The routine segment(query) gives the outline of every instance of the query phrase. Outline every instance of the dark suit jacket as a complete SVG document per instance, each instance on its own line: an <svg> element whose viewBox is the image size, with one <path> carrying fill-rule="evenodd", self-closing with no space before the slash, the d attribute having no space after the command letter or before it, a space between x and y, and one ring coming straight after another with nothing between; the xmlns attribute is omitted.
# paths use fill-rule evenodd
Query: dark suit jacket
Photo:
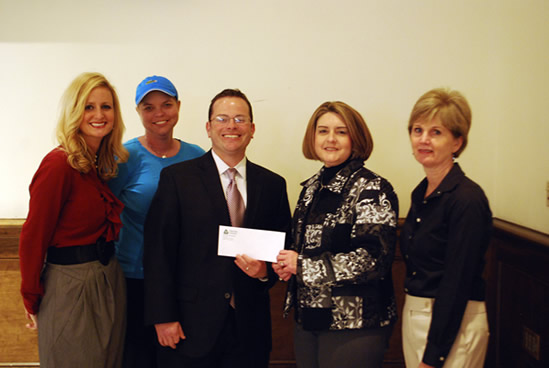
<svg viewBox="0 0 549 368"><path fill-rule="evenodd" d="M145 246L144 261L145 283L145 323L150 324L179 321L186 336L185 340L178 344L178 350L184 354L193 357L205 356L211 350L226 318L230 296L234 291L236 308L235 313L239 337L248 348L271 351L271 331L269 289L278 279L268 263L269 282L265 282L249 277L234 264L234 258L218 256L218 225L231 225L229 214L218 171L210 151L201 157L165 168L161 173L158 188L149 210L145 226ZM243 227L289 232L291 219L285 181L282 177L247 160L247 203Z"/></svg>

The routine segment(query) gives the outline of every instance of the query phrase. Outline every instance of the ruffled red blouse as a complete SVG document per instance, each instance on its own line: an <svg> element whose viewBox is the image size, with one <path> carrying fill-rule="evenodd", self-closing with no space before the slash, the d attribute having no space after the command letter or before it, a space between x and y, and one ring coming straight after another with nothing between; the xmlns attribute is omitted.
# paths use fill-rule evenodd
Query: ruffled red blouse
<svg viewBox="0 0 549 368"><path fill-rule="evenodd" d="M99 178L94 170L84 174L72 168L67 162L67 154L57 147L44 158L33 178L29 188L30 192L29 212L21 232L19 248L20 266L22 279L21 290L25 307L29 313L34 314L38 312L40 300L45 293L40 278L48 246L65 247L95 243L99 237L103 237L108 241L116 240L122 224L120 220L123 205L112 193L107 185Z"/></svg>

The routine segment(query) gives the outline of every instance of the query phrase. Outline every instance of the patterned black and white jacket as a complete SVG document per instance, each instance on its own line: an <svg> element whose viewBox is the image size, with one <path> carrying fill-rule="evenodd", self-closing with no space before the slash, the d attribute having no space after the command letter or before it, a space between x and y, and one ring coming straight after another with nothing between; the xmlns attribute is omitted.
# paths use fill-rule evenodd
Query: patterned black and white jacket
<svg viewBox="0 0 549 368"><path fill-rule="evenodd" d="M397 237L398 199L391 184L385 179L365 168L362 160L350 160L328 181L322 179L328 169L324 167L314 176L302 183L303 188L294 213L292 234L294 243L290 247L298 253L297 274L290 279L284 309L285 317L294 306L296 321L307 330L333 330L375 328L390 325L397 318L391 271Z"/></svg>

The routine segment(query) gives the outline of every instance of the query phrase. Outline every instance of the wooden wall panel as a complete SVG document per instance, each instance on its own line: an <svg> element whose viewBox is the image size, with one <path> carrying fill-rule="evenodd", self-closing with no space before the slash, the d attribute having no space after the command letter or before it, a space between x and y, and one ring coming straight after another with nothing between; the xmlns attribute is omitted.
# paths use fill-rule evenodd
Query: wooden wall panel
<svg viewBox="0 0 549 368"><path fill-rule="evenodd" d="M549 367L549 235L540 233L496 219L494 223L494 233L486 259L487 303L491 334L490 343L485 367L494 368ZM20 281L17 248L22 221L0 221L0 367L25 367L38 366L37 334L25 328L24 310L19 292ZM295 361L293 346L293 315L286 319L282 319L282 307L287 283L278 282L271 291L271 307L273 330L273 348L271 359L271 368L295 368ZM400 320L395 327L385 359L383 368L404 368L401 346ZM392 268L398 309L400 317L404 300L403 285L405 274L405 265L398 251Z"/></svg>
<svg viewBox="0 0 549 368"><path fill-rule="evenodd" d="M502 285L507 285L499 291L500 298L499 323L499 347L498 366L503 367L526 368L549 367L549 358L547 354L548 348L547 343L549 335L549 285L533 278L520 270L505 264L501 264L500 271ZM525 344L529 345L527 350Z"/></svg>
<svg viewBox="0 0 549 368"><path fill-rule="evenodd" d="M296 367L295 362L295 357L293 345L293 335L294 317L293 312L286 318L282 318L283 305L287 286L287 282L277 282L274 287L270 290L271 304L272 333L273 345L270 360L270 367L275 368L292 368Z"/></svg>
<svg viewBox="0 0 549 368"><path fill-rule="evenodd" d="M24 310L19 292L20 281L17 249L22 220L0 220L0 331L10 331L10 333L0 334L0 367L6 366L29 367L38 365L38 358L36 333L25 328ZM293 346L293 312L286 319L282 318L282 309L287 284L279 281L271 291L271 308L273 331L273 347L270 366L274 368L296 368ZM395 327L385 359L384 368L404 368L400 339L400 320ZM403 301L402 287L404 278L404 264L398 252L393 267L393 275L399 313L402 309ZM23 362L32 362L27 364Z"/></svg>
<svg viewBox="0 0 549 368"><path fill-rule="evenodd" d="M549 367L549 235L537 232L499 220L495 220L490 263L492 264L488 287L488 303L491 328L491 349L486 366L502 368L534 368Z"/></svg>
<svg viewBox="0 0 549 368"><path fill-rule="evenodd" d="M0 367L5 366L30 367L38 365L37 332L24 328L27 322L21 297L19 292L20 284L19 262L17 253L20 230L22 221L9 222L3 221L0 225ZM19 365L11 365L16 363Z"/></svg>

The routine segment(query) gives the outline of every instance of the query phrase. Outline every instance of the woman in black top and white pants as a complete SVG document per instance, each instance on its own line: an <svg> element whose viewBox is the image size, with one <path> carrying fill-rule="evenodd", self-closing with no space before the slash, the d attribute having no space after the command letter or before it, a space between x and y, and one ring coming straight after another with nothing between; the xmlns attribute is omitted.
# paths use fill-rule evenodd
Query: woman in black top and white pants
<svg viewBox="0 0 549 368"><path fill-rule="evenodd" d="M412 111L408 126L413 153L417 161L423 165L427 177L413 190L411 207L401 232L400 246L407 268L405 283L406 299L403 314L403 348L407 367L483 367L489 335L484 296L484 283L482 276L484 265L484 256L488 246L492 224L492 216L487 199L481 187L467 178L455 160L465 148L471 123L471 112L466 100L459 92L442 89L434 89L423 95L416 103Z"/></svg>

